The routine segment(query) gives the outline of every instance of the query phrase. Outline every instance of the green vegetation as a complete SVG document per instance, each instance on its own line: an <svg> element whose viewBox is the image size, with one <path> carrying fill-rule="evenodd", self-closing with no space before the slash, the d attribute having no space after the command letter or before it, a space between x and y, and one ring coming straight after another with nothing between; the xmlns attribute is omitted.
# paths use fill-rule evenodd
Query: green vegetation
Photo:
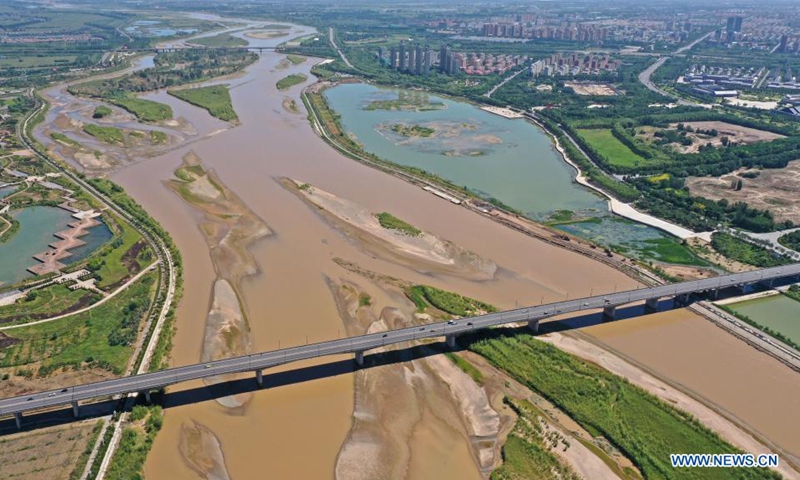
<svg viewBox="0 0 800 480"><path fill-rule="evenodd" d="M306 75L302 74L292 74L280 80L276 83L276 87L280 90L285 90L294 86L302 83L306 81L307 79Z"/></svg>
<svg viewBox="0 0 800 480"><path fill-rule="evenodd" d="M237 121L238 118L233 107L227 85L214 85L214 86L168 91L169 94L196 106L206 109L211 115L224 121Z"/></svg>
<svg viewBox="0 0 800 480"><path fill-rule="evenodd" d="M441 102L430 102L426 96L422 97L416 97L400 94L398 98L393 100L374 100L363 108L367 111L377 110L396 111L408 111L423 112L440 110L446 108L445 104Z"/></svg>
<svg viewBox="0 0 800 480"><path fill-rule="evenodd" d="M475 366L460 355L450 352L446 352L445 354L458 368L471 377L474 382L482 386L483 380L483 374Z"/></svg>
<svg viewBox="0 0 800 480"><path fill-rule="evenodd" d="M139 479L144 478L143 469L146 456L150 449L157 433L163 425L163 413L161 406L145 407L146 415L143 427L140 419L133 421L131 414L131 419L134 425L124 427L119 444L106 473L106 477L112 479Z"/></svg>
<svg viewBox="0 0 800 480"><path fill-rule="evenodd" d="M660 400L608 371L563 352L555 347L525 334L513 335L503 328L460 340L462 345L483 356L495 366L506 371L515 379L546 398L566 413L588 431L605 437L639 468L645 478L671 478L676 474L669 461L670 453L733 453L737 450L689 415ZM723 479L744 478L780 478L779 474L763 469L687 469L681 472L681 478Z"/></svg>
<svg viewBox="0 0 800 480"><path fill-rule="evenodd" d="M125 145L125 138L122 130L118 128L107 126L100 126L93 124L86 124L83 128L84 132L95 137L99 140L109 144L114 144Z"/></svg>
<svg viewBox="0 0 800 480"><path fill-rule="evenodd" d="M609 164L625 167L635 167L640 165L645 162L645 159L635 153L629 148L615 137L610 129L579 129L577 133L594 147L598 154L603 156Z"/></svg>
<svg viewBox="0 0 800 480"><path fill-rule="evenodd" d="M800 231L795 231L779 238L779 243L785 247L796 251L800 252Z"/></svg>
<svg viewBox="0 0 800 480"><path fill-rule="evenodd" d="M96 107L93 114L93 118L98 119L103 118L112 114L112 110L108 107L104 105L99 105L101 106Z"/></svg>
<svg viewBox="0 0 800 480"><path fill-rule="evenodd" d="M664 237L644 240L644 247L640 249L641 253L648 258L652 258L663 263L698 266L708 266L709 263L693 253L689 247L672 237Z"/></svg>
<svg viewBox="0 0 800 480"><path fill-rule="evenodd" d="M50 135L53 140L72 147L78 148L82 147L80 143L68 137L64 134L59 132L52 132Z"/></svg>
<svg viewBox="0 0 800 480"><path fill-rule="evenodd" d="M91 435L73 470L70 472L69 480L79 480L82 476L84 470L93 450L103 426L104 422L103 420L98 420L95 424L92 430Z"/></svg>
<svg viewBox="0 0 800 480"><path fill-rule="evenodd" d="M290 54L285 57L294 65L297 65L305 62L306 61L306 57L298 55Z"/></svg>
<svg viewBox="0 0 800 480"><path fill-rule="evenodd" d="M503 402L513 409L518 415L517 421L502 448L503 464L491 473L491 480L520 480L544 478L556 478L566 480L577 480L581 478L571 468L560 461L559 457L550 451L549 447L559 448L559 442L564 450L569 449L570 443L555 431L546 435L540 423L541 415L533 405L526 401L514 400L506 397Z"/></svg>
<svg viewBox="0 0 800 480"><path fill-rule="evenodd" d="M137 98L133 96L127 96L123 98L110 98L108 101L124 109L134 115L140 120L147 122L157 122L167 120L173 118L173 113L172 108L168 105L154 101Z"/></svg>
<svg viewBox="0 0 800 480"><path fill-rule="evenodd" d="M167 143L168 137L166 133L160 131L152 130L150 133L150 142L154 145L162 145Z"/></svg>
<svg viewBox="0 0 800 480"><path fill-rule="evenodd" d="M380 224L383 228L395 230L407 235L414 237L416 237L422 234L421 230L406 222L386 212L383 212L376 215L377 218Z"/></svg>
<svg viewBox="0 0 800 480"><path fill-rule="evenodd" d="M247 46L248 42L229 33L222 33L217 35L192 39L191 42L193 43L210 47L226 47L224 48Z"/></svg>
<svg viewBox="0 0 800 480"><path fill-rule="evenodd" d="M114 240L95 253L87 265L87 269L94 273L98 279L97 286L103 289L110 289L120 285L128 278L138 273L143 266L138 264L137 259L145 248L146 244L139 233L128 225L115 219L114 223L108 222L109 226L117 230Z"/></svg>
<svg viewBox="0 0 800 480"><path fill-rule="evenodd" d="M429 137L435 133L435 130L432 128L420 125L413 125L395 124L390 127L393 132L406 137L421 137L425 138Z"/></svg>
<svg viewBox="0 0 800 480"><path fill-rule="evenodd" d="M0 351L0 367L20 367L41 361L37 374L44 377L60 368L80 369L85 367L102 368L119 375L123 373L133 351L132 343L144 315L148 310L157 274L150 273L110 300L86 312L49 322L18 328L7 333L15 343ZM32 375L31 369L19 369L16 373Z"/></svg>
<svg viewBox="0 0 800 480"><path fill-rule="evenodd" d="M30 291L25 299L13 304L0 307L0 324L21 323L47 318L72 312L96 302L100 297L96 294L81 289L77 290L70 290L66 285L53 285L49 287Z"/></svg>
<svg viewBox="0 0 800 480"><path fill-rule="evenodd" d="M429 305L449 314L463 317L486 313L496 312L498 310L494 306L451 292L425 285L416 285L405 290L407 297L413 301L419 311L424 311Z"/></svg>
<svg viewBox="0 0 800 480"><path fill-rule="evenodd" d="M767 249L747 242L727 233L715 232L712 237L711 246L718 252L728 258L744 263L758 267L765 268L789 264L791 260L781 257Z"/></svg>
<svg viewBox="0 0 800 480"><path fill-rule="evenodd" d="M359 297L359 306L362 307L369 306L372 304L372 300L369 294L365 293L361 293Z"/></svg>

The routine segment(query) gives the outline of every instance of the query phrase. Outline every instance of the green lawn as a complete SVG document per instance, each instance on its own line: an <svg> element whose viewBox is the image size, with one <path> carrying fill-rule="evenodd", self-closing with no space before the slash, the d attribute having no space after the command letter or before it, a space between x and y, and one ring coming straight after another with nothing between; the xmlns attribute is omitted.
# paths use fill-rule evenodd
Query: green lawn
<svg viewBox="0 0 800 480"><path fill-rule="evenodd" d="M133 351L129 343L120 343L116 340L120 335L138 327L144 307L148 304L154 288L157 272L149 274L109 301L86 312L55 321L12 330L5 332L10 337L20 341L0 351L0 367L18 367L25 371L25 365L41 360L40 375L44 375L59 367L72 366L79 368L87 363L97 367L104 368L119 374L123 373L125 367ZM132 338L128 334L125 339Z"/></svg>
<svg viewBox="0 0 800 480"><path fill-rule="evenodd" d="M386 212L382 212L376 216L381 226L384 228L398 231L407 235L414 237L419 236L422 232L421 230L406 222Z"/></svg>
<svg viewBox="0 0 800 480"><path fill-rule="evenodd" d="M280 80L276 83L276 87L280 90L285 90L294 86L302 83L306 81L307 79L306 75L302 74L292 74Z"/></svg>
<svg viewBox="0 0 800 480"><path fill-rule="evenodd" d="M632 167L644 164L646 160L633 152L613 135L610 129L579 129L578 132L598 153L607 159L610 164L622 167Z"/></svg>
<svg viewBox="0 0 800 480"><path fill-rule="evenodd" d="M306 61L306 57L292 54L288 54L286 58L294 65L297 65L305 62Z"/></svg>
<svg viewBox="0 0 800 480"><path fill-rule="evenodd" d="M134 115L140 120L147 122L157 122L170 119L174 116L171 106L157 102L133 97L131 98L118 98L110 99L111 103L121 107Z"/></svg>
<svg viewBox="0 0 800 480"><path fill-rule="evenodd" d="M125 223L116 218L116 224L121 230L119 234L106 248L110 250L89 262L89 269L95 272L100 278L97 284L98 288L103 289L117 284L131 275L138 272L131 272L128 267L123 261L123 257L130 251L132 247L142 240L141 235L134 229Z"/></svg>
<svg viewBox="0 0 800 480"><path fill-rule="evenodd" d="M111 144L117 144L124 145L125 141L124 135L121 129L114 127L100 126L93 124L86 124L83 128L84 132L93 136L99 140Z"/></svg>
<svg viewBox="0 0 800 480"><path fill-rule="evenodd" d="M222 33L218 35L194 39L190 42L210 47L239 47L248 45L247 41L227 33Z"/></svg>
<svg viewBox="0 0 800 480"><path fill-rule="evenodd" d="M83 290L71 290L63 285L55 285L38 290L31 294L33 298L24 299L17 303L0 307L0 323L4 324L12 322L23 323L27 321L50 317L75 310L81 306L85 306L97 300L96 294Z"/></svg>
<svg viewBox="0 0 800 480"><path fill-rule="evenodd" d="M225 121L237 121L238 117L233 107L227 85L214 85L214 86L194 88L190 89L172 90L168 91L169 94L198 107L206 109L211 115Z"/></svg>
<svg viewBox="0 0 800 480"><path fill-rule="evenodd" d="M707 262L693 253L689 248L673 238L663 238L644 240L645 246L639 250L648 258L652 258L658 261L666 263L675 264L697 266L709 266Z"/></svg>
<svg viewBox="0 0 800 480"><path fill-rule="evenodd" d="M462 338L460 344L485 357L495 366L506 371L515 379L546 398L594 435L602 435L621 450L639 469L646 479L682 478L687 479L756 479L779 478L777 474L764 469L746 468L741 469L709 468L680 470L680 476L670 464L670 453L735 453L736 449L689 415L660 400L625 380L593 364L585 362L527 334L514 334L498 329L470 338Z"/></svg>

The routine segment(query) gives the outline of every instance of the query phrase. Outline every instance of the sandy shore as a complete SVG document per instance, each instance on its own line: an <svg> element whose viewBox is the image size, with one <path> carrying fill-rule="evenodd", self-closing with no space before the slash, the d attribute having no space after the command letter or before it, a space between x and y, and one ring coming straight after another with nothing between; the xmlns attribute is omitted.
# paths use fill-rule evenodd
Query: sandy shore
<svg viewBox="0 0 800 480"><path fill-rule="evenodd" d="M472 280L480 281L493 279L497 271L497 266L493 261L485 259L447 240L426 232L413 236L382 227L375 214L355 203L339 197L316 187L304 185L300 182L284 179L283 185L293 191L309 204L318 208L336 227L355 240L365 249L378 256L428 273L441 272Z"/></svg>

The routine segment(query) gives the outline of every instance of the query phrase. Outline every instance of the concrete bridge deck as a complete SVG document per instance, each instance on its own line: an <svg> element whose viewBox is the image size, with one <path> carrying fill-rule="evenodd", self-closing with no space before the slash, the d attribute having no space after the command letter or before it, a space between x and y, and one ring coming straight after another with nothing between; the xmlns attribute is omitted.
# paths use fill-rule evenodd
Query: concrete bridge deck
<svg viewBox="0 0 800 480"><path fill-rule="evenodd" d="M282 349L159 371L9 398L0 400L0 416L15 415L19 426L22 412L71 404L77 417L79 402L98 398L143 391L149 398L149 391L183 382L219 375L247 372L255 372L257 381L261 384L262 370L284 364L324 356L353 353L357 363L362 364L364 352L387 345L428 338L444 337L451 347L455 345L455 338L459 334L504 324L525 322L536 331L540 320L558 315L586 310L602 309L608 317L613 318L616 306L645 301L652 308L660 298L688 296L692 294L716 291L727 287L742 286L800 276L800 263L790 265L699 280L601 295L459 319L454 322L442 322Z"/></svg>

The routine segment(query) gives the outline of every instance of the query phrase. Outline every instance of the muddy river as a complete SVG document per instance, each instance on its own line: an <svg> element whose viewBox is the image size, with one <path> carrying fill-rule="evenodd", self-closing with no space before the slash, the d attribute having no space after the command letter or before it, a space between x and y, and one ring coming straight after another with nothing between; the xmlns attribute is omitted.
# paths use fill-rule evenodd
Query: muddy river
<svg viewBox="0 0 800 480"><path fill-rule="evenodd" d="M370 327L391 328L414 313L413 305L364 271L414 284L426 284L454 291L506 308L635 287L635 283L615 270L576 254L534 240L404 182L338 155L313 132L300 102L301 85L279 92L274 84L291 73L308 74L315 60L288 66L280 54L266 52L244 74L215 82L228 84L241 125L233 127L160 91L146 97L171 105L180 124L163 126L135 125L137 129L166 128L176 137L166 146L132 152L108 151L116 160L106 170L171 233L182 253L184 265L184 293L179 309L171 363L176 366L198 362L202 358L208 317L219 278L230 278L247 321L249 349L259 351L342 337L368 327L343 321L342 306L332 286L355 288L369 295L374 305ZM365 418L353 414L361 404L376 407L370 396L412 402L417 416L396 427L404 432L403 458L399 468L405 478L480 478L481 474L465 423L453 405L444 405L448 387L431 380L431 366L420 361L368 370L371 378L385 369L396 368L376 381L333 366L299 369L349 359L342 357L287 367L294 373L278 377L265 371L266 388L249 396L237 407L204 398L209 389L201 382L177 386L170 391L187 393L170 399L164 425L146 462L146 473L153 478L333 478L338 469L352 468L355 426ZM788 450L793 448L788 424L777 420L777 412L797 410L791 396L783 395L782 406L765 412L751 408L777 396L778 379L763 373L769 359L752 359L757 355L698 320L667 322L671 314L664 314L662 323L625 321L589 330L592 335L711 398L772 437ZM442 241L497 266L491 278L479 278L388 254L336 219L322 214L285 186L288 177L371 212L389 212ZM210 252L209 213L176 193L174 173L189 156L201 165L228 196L226 203L259 219L270 233L247 246L255 270L239 276L225 276L226 262ZM83 122L92 111L92 102L72 99L59 88L49 91L60 101L51 114L63 114ZM741 363L758 386L745 396L731 377L742 378L735 368L709 362L724 355ZM247 39L258 45L278 44L283 39ZM302 112L292 113L284 107L287 100L295 100ZM121 114L109 121L131 126L132 119ZM365 390L382 382L400 390ZM546 143L537 158L555 158ZM294 26L292 36L307 35L312 30ZM389 382L390 375L409 381L407 385ZM219 228L226 216L218 211L214 220ZM362 426L359 435L369 434L376 425ZM761 386L777 392L760 396ZM435 395L435 408L425 405ZM429 392L414 385L430 385ZM49 141L40 130L38 139Z"/></svg>

